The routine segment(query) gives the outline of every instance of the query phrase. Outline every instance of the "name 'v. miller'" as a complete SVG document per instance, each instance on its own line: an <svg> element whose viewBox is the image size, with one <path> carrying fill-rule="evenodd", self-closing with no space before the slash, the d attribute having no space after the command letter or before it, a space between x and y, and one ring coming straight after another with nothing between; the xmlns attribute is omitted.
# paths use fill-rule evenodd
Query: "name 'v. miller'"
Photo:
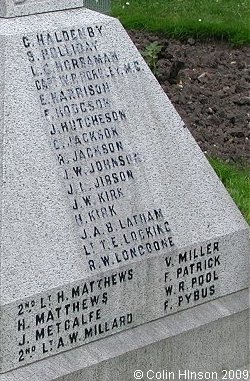
<svg viewBox="0 0 250 381"><path fill-rule="evenodd" d="M214 241L207 244L202 245L198 248L194 248L179 254L179 264L183 263L184 262L192 261L200 257L202 257L208 255L212 255L218 252L219 252L219 243L218 241Z"/></svg>

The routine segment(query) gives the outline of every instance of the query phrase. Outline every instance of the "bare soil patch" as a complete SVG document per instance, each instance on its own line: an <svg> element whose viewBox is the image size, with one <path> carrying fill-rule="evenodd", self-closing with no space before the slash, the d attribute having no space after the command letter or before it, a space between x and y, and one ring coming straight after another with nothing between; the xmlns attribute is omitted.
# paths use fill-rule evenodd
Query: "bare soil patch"
<svg viewBox="0 0 250 381"><path fill-rule="evenodd" d="M190 39L186 41L179 41L143 31L129 31L130 36L137 47L141 52L150 43L156 41L163 47L158 57L158 70L157 79L172 102L203 151L210 156L220 158L229 161L238 162L250 165L250 46L235 48L224 42L213 41L201 42Z"/></svg>

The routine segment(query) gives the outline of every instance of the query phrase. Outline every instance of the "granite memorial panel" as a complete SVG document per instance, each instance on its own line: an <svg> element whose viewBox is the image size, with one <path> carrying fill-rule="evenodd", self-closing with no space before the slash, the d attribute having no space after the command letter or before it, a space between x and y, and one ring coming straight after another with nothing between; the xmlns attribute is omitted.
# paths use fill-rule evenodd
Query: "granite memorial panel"
<svg viewBox="0 0 250 381"><path fill-rule="evenodd" d="M12 5L1 3L0 37L1 79L0 111L1 115L1 209L0 368L2 373L86 344L120 332L242 290L248 287L249 230L245 221L181 119L118 20L83 8L59 11L50 12L19 17ZM36 13L37 1L30 5L26 1L27 13Z"/></svg>

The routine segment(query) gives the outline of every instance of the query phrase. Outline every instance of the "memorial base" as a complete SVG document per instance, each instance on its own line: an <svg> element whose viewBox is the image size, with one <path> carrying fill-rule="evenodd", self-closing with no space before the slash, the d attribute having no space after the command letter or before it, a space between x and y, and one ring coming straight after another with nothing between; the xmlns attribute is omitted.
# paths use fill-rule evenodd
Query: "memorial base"
<svg viewBox="0 0 250 381"><path fill-rule="evenodd" d="M249 365L249 290L245 289L241 291L198 306L120 333L75 349L0 375L0 381L124 381L131 381L136 379L149 380L188 380L199 379L219 380L226 379L236 379L244 380Z"/></svg>

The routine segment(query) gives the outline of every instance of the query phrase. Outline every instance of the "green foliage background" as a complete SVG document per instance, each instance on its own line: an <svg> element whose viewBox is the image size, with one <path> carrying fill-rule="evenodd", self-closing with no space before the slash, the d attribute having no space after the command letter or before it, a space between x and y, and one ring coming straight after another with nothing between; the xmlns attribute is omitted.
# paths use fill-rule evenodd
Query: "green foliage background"
<svg viewBox="0 0 250 381"><path fill-rule="evenodd" d="M250 0L160 0L156 1L148 0L132 0L128 1L120 0L112 0L112 15L119 18L125 27L130 29L134 28L139 29L145 29L149 31L166 33L169 36L180 38L189 37L226 39L237 45L250 42Z"/></svg>

